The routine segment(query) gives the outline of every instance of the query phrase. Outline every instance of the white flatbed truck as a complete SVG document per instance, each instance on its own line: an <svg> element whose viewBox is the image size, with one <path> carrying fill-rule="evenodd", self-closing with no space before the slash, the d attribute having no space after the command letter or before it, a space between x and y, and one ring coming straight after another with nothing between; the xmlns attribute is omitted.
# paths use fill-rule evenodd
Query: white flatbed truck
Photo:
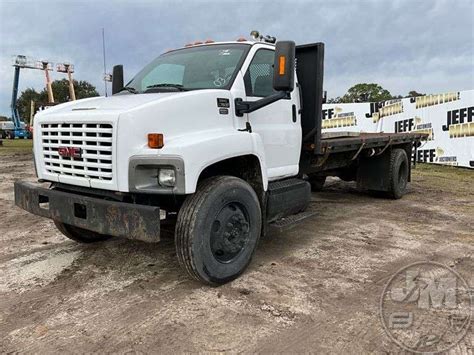
<svg viewBox="0 0 474 355"><path fill-rule="evenodd" d="M268 42L260 40L196 44L162 54L138 73L125 87L122 66L113 67L113 96L79 100L55 106L37 114L34 123L34 161L40 185L19 181L15 182L15 201L18 206L34 214L53 219L58 229L68 238L85 243L101 241L114 236L152 242L160 241L160 231L173 226L177 256L181 265L193 278L212 285L225 283L238 277L250 263L260 237L271 224L298 219L309 204L311 192L322 188L326 176L338 176L345 180L356 180L361 188L382 193L392 198L401 198L410 179L412 149L416 147L423 135L410 133L381 133L322 137L321 129L324 44L320 43L297 46L291 41Z"/></svg>

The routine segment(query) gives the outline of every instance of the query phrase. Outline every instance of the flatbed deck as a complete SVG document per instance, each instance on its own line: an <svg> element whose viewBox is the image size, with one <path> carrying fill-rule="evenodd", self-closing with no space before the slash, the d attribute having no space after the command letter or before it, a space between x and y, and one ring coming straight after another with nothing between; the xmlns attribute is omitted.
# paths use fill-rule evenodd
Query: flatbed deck
<svg viewBox="0 0 474 355"><path fill-rule="evenodd" d="M321 142L321 152L344 152L362 149L386 147L393 145L403 144L407 143L420 141L428 136L427 134L419 133L362 133L355 135L351 132L345 136L343 134L335 136L322 137Z"/></svg>

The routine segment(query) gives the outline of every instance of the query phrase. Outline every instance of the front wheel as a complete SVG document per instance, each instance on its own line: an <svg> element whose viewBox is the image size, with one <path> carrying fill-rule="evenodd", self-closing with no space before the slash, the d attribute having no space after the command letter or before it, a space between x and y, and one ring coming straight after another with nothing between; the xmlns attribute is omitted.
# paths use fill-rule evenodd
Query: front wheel
<svg viewBox="0 0 474 355"><path fill-rule="evenodd" d="M110 236L101 234L70 225L66 224L56 221L54 221L56 228L65 236L70 239L80 243L92 243L97 242L104 241L112 237Z"/></svg>
<svg viewBox="0 0 474 355"><path fill-rule="evenodd" d="M238 277L246 268L250 262L259 240L261 229L261 211L259 201L255 192L249 184L243 180L230 176L220 176L210 178L202 182L195 193L187 197L178 214L175 237L176 252L181 266L185 269L190 276L202 282L212 285L224 284Z"/></svg>

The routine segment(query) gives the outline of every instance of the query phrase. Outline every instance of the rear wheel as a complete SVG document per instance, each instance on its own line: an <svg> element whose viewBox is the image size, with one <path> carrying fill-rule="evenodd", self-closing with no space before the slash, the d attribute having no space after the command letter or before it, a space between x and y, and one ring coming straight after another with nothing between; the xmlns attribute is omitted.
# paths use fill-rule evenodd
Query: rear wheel
<svg viewBox="0 0 474 355"><path fill-rule="evenodd" d="M238 277L246 268L250 262L259 240L261 228L261 213L259 201L255 192L247 182L238 178L229 176L220 176L207 179L200 184L195 194L188 196L179 212L176 226L175 241L177 255L181 266L187 271L190 276L202 282L212 285L219 285L230 281Z"/></svg>
<svg viewBox="0 0 474 355"><path fill-rule="evenodd" d="M407 155L405 149L393 149L391 153L390 160L390 169L389 173L390 189L388 192L389 197L396 199L400 199L406 192L408 182L409 174L409 163Z"/></svg>
<svg viewBox="0 0 474 355"><path fill-rule="evenodd" d="M66 224L56 221L54 222L57 228L62 234L68 238L77 242L84 243L92 243L97 242L104 241L112 237L110 236L101 234L70 225Z"/></svg>

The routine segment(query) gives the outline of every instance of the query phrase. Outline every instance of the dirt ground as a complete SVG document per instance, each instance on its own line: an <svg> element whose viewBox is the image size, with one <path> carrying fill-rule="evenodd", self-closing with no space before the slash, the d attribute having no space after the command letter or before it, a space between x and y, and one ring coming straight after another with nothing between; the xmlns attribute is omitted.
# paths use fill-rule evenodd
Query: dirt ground
<svg viewBox="0 0 474 355"><path fill-rule="evenodd" d="M156 245L117 239L93 245L81 245L64 238L54 227L51 221L34 216L14 207L12 186L15 179L25 178L35 180L30 148L8 150L0 148L0 352L48 353L53 352L225 352L249 352L384 353L401 351L384 332L379 315L379 302L384 287L391 275L404 266L416 261L430 260L449 265L474 287L474 171L453 168L417 166L408 194L401 200L393 201L368 196L357 191L354 184L331 179L322 193L313 194L310 208L317 214L288 231L273 233L261 241L255 257L248 270L237 280L221 287L211 288L190 280L178 266L172 240L168 239ZM462 354L473 354L474 339L472 324L467 336L451 352Z"/></svg>

